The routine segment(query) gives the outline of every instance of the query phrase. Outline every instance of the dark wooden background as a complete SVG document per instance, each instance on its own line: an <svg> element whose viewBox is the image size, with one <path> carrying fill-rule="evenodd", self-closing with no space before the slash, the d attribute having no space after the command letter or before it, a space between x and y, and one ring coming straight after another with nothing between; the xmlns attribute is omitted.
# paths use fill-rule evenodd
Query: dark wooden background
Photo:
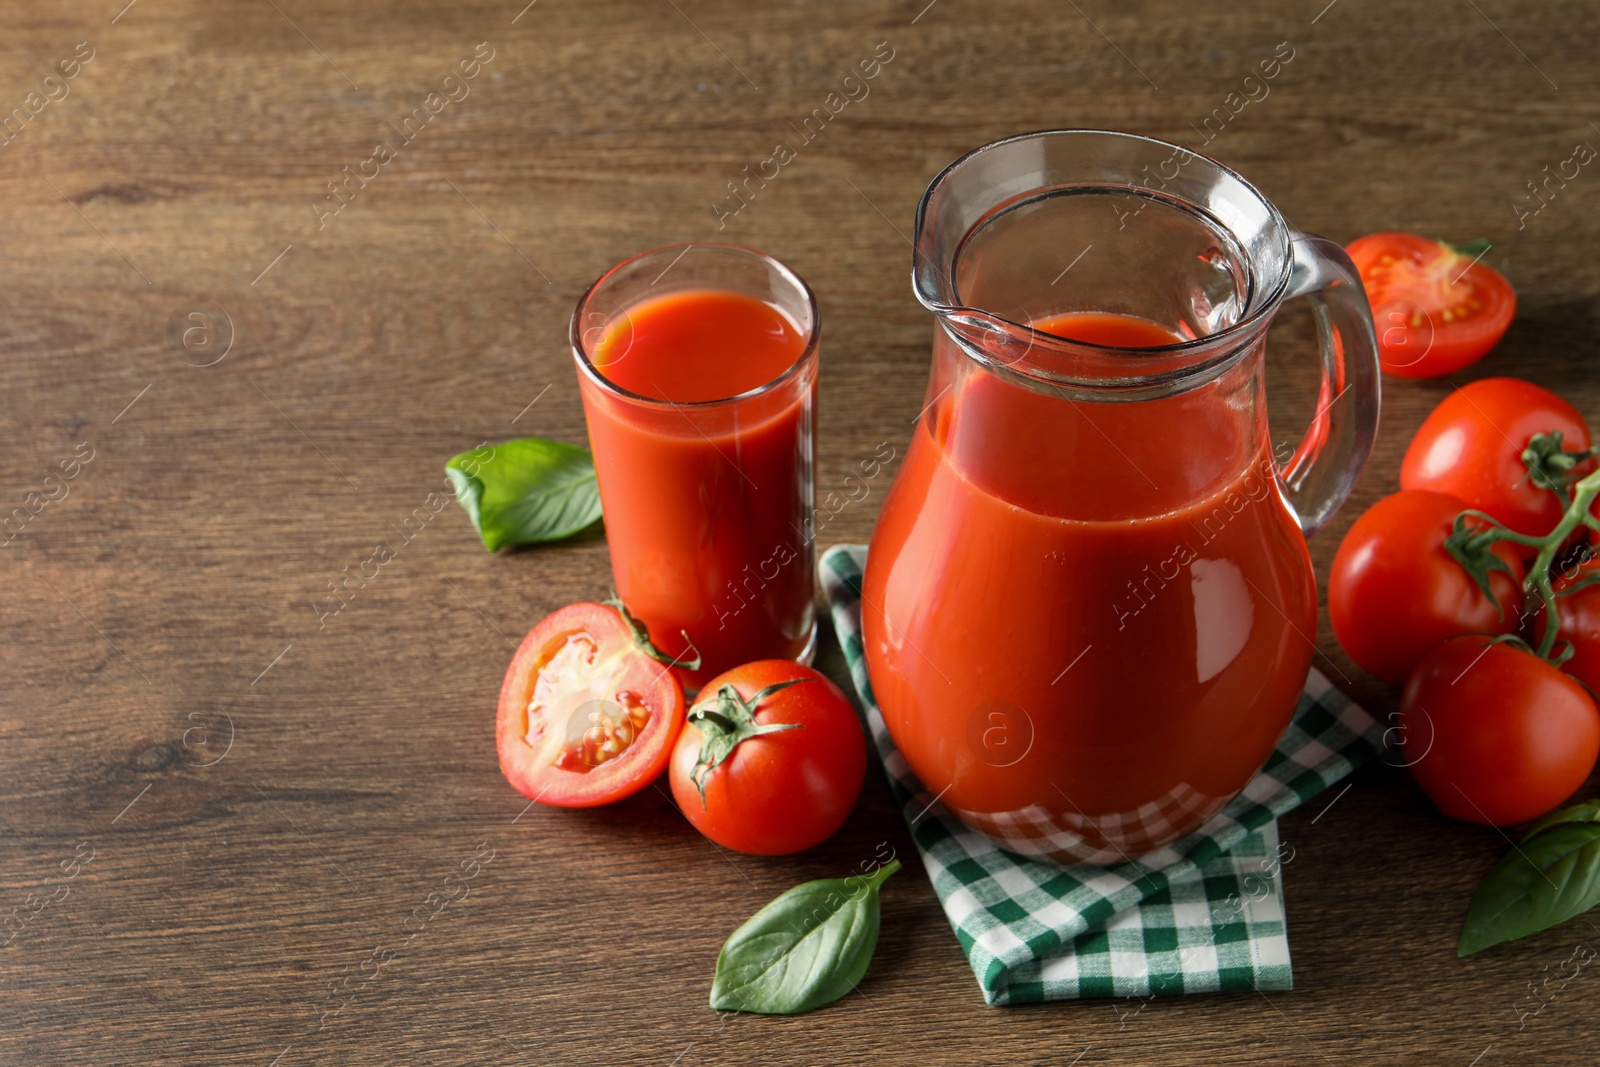
<svg viewBox="0 0 1600 1067"><path fill-rule="evenodd" d="M1597 929L1584 921L1458 962L1453 941L1474 884L1508 847L1499 832L1444 821L1397 769L1364 771L1344 796L1284 820L1295 992L988 1009L919 869L888 884L879 954L858 995L806 1018L719 1017L705 1006L717 946L747 914L794 882L847 871L886 841L909 860L912 846L875 772L846 830L811 854L777 860L717 854L656 790L600 812L529 810L498 774L490 721L512 644L548 610L607 591L604 539L488 556L453 503L406 543L396 527L444 486L443 461L476 443L530 433L581 442L585 432L565 335L575 298L607 266L645 247L723 237L777 254L812 283L824 312L819 490L829 491L883 440L903 449L922 401L932 324L908 292L912 209L929 178L963 150L1011 133L1063 125L1124 128L1199 144L1196 125L1283 41L1296 58L1206 149L1256 182L1296 225L1340 240L1394 227L1461 241L1483 236L1521 296L1519 320L1477 373L1528 376L1600 418L1600 377L1592 371L1600 280L1600 174L1588 167L1521 229L1513 206L1581 141L1600 146L1595 4L1495 1L1230 3L869 0L748 5L711 0L410 2L271 0L16 0L0 12L0 115L24 104L81 40L95 56L1 151L0 515L46 503L0 551L0 907L40 910L0 952L0 1060L7 1064L929 1063L1592 1062L1600 973L1531 991ZM885 40L895 58L719 235L712 204ZM325 228L310 207L483 41L495 51L482 73ZM1357 510L1394 488L1402 447L1428 409L1463 377L1387 385L1381 442L1352 504L1314 543L1320 571ZM1270 375L1276 438L1296 437L1313 395L1308 316L1276 327ZM406 946L402 924L481 841L495 859ZM314 603L385 540L398 554L341 614L320 620ZM1318 666L1379 714L1396 698L1340 655L1324 623ZM828 525L824 542L866 540L888 479ZM70 482L44 481L83 441L94 457ZM210 315L213 334L169 335L194 310ZM61 892L62 861L92 855ZM831 642L822 666L844 677Z"/></svg>

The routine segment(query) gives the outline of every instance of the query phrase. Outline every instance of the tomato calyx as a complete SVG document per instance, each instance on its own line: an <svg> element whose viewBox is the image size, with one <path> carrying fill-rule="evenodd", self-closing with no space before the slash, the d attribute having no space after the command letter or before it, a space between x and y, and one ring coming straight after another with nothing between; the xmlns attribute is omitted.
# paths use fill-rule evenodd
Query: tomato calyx
<svg viewBox="0 0 1600 1067"><path fill-rule="evenodd" d="M1538 487L1555 493L1564 507L1570 505L1570 487L1582 478L1584 474L1574 471L1577 466L1600 453L1600 447L1580 450L1565 450L1563 444L1563 434L1559 429L1548 433L1535 434L1521 453L1521 458L1528 470L1527 480Z"/></svg>
<svg viewBox="0 0 1600 1067"><path fill-rule="evenodd" d="M677 668L692 672L700 668L702 659L686 631L681 631L689 651L695 652L692 659L669 656L651 642L647 627L631 613L620 598L613 596L602 603L617 610L630 632L637 647L650 658L671 668Z"/></svg>
<svg viewBox="0 0 1600 1067"><path fill-rule="evenodd" d="M1492 590L1490 576L1496 570L1515 576L1514 569L1491 548L1509 532L1489 515L1475 508L1456 515L1452 531L1444 541L1443 547L1469 575L1504 618L1504 608ZM1468 520L1478 520L1478 525L1470 525Z"/></svg>
<svg viewBox="0 0 1600 1067"><path fill-rule="evenodd" d="M688 713L688 720L699 727L703 740L691 777L705 806L705 781L713 770L727 759L742 742L756 736L803 727L800 723L759 724L753 716L763 701L778 692L806 679L790 679L764 687L747 702L732 683L723 685L714 696L714 704L699 704Z"/></svg>
<svg viewBox="0 0 1600 1067"><path fill-rule="evenodd" d="M1492 246L1492 242L1485 238L1479 238L1474 240L1458 244L1451 244L1443 241L1437 242L1463 259L1473 259L1485 254Z"/></svg>

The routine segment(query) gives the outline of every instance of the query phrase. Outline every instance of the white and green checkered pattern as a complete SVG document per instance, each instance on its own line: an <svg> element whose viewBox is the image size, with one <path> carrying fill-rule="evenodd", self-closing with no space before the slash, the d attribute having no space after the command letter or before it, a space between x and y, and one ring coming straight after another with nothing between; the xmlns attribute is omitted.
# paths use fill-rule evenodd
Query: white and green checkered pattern
<svg viewBox="0 0 1600 1067"><path fill-rule="evenodd" d="M978 979L987 1003L995 1005L1090 997L1126 997L1195 992L1290 989L1292 976L1278 871L1294 854L1279 842L1276 819L1344 777L1383 746L1383 728L1313 670L1290 727L1264 768L1240 795L1193 834L1151 857L1113 867L1061 867L1016 856L956 820L915 780L894 746L871 694L860 637L859 592L865 547L842 545L823 554L821 574L836 631L865 710L868 726L938 897Z"/></svg>

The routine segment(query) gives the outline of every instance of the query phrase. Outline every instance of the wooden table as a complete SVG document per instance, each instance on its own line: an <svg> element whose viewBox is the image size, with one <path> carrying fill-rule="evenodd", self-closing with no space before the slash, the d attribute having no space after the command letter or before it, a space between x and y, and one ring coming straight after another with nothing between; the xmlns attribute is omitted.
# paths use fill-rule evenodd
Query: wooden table
<svg viewBox="0 0 1600 1067"><path fill-rule="evenodd" d="M2 16L0 112L15 114L0 158L5 234L0 512L27 515L4 546L0 904L47 903L0 952L0 1059L8 1064L633 1063L1389 1063L1591 1062L1600 977L1583 973L1536 1015L1533 988L1596 929L1584 921L1458 962L1453 939L1474 884L1508 847L1499 832L1444 821L1401 772L1379 767L1282 824L1296 857L1285 873L1296 991L988 1010L924 877L912 870L888 886L879 954L858 995L806 1018L719 1017L705 1006L714 955L729 930L784 887L846 870L884 841L909 858L913 847L875 771L846 830L811 854L776 860L717 854L657 791L587 814L526 807L497 771L490 716L510 647L548 610L607 591L607 547L597 534L546 550L485 554L456 505L433 509L446 457L482 441L534 434L581 442L585 431L565 337L574 300L600 271L634 251L675 241L729 239L775 253L811 281L824 309L819 485L826 491L882 440L903 447L923 398L932 321L909 295L907 232L925 183L961 151L1010 133L1057 126L1121 127L1199 144L1196 127L1282 41L1295 58L1206 148L1259 184L1295 224L1341 240L1392 227L1461 240L1484 236L1522 298L1517 324L1477 373L1531 377L1600 416L1600 377L1590 371L1600 289L1600 177L1586 170L1519 227L1527 185L1600 133L1595 124L1597 10L1526 2L1226 4L925 0L752 5L709 1L378 3L17 0ZM1354 500L1313 545L1319 573L1357 511L1394 487L1402 448L1425 412L1463 377L1386 385L1383 435ZM883 41L894 53L877 78L720 231L716 203ZM1270 377L1276 439L1295 437L1313 396L1308 317L1276 326ZM495 858L403 952L401 925L483 841ZM1342 657L1323 622L1318 666L1380 714L1396 699ZM315 608L382 543L396 554L337 616ZM827 540L865 541L888 479L829 524ZM336 201L328 182L366 173ZM477 54L474 78L444 80ZM843 680L831 643L820 662Z"/></svg>

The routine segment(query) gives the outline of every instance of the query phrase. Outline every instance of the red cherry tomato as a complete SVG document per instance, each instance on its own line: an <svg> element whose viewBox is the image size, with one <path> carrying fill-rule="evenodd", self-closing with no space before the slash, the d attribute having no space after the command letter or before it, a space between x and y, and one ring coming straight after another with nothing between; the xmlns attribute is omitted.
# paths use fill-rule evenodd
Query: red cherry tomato
<svg viewBox="0 0 1600 1067"><path fill-rule="evenodd" d="M831 836L846 820L859 794L867 762L864 736L854 707L831 681L812 669L784 660L765 660L738 667L715 678L703 688L673 751L669 778L674 798L690 822L711 840L724 847L751 854L782 855L812 847Z"/></svg>
<svg viewBox="0 0 1600 1067"><path fill-rule="evenodd" d="M1496 826L1520 823L1547 813L1572 795L1590 775L1600 754L1600 710L1579 683L1522 647L1479 636L1453 638L1433 650L1419 663L1407 683L1400 703L1399 722L1406 762L1420 786L1446 816Z"/></svg>
<svg viewBox="0 0 1600 1067"><path fill-rule="evenodd" d="M1473 578L1443 547L1456 516L1467 508L1461 500L1446 494L1414 490L1398 492L1377 502L1353 524L1338 548L1330 575L1328 596L1329 614L1336 637L1352 659L1365 670L1397 684L1404 682L1414 665L1432 648L1448 638L1470 633L1508 633L1514 631L1521 611L1523 566L1507 545L1501 543L1493 550L1512 572L1491 571L1490 585L1495 601L1485 596Z"/></svg>
<svg viewBox="0 0 1600 1067"><path fill-rule="evenodd" d="M1516 304L1515 293L1508 281L1492 268L1437 241L1408 234L1391 232L1369 235L1352 242L1346 249L1358 270L1371 304L1383 370L1405 378L1430 378L1452 373L1481 359L1502 338L1513 318Z"/></svg>
<svg viewBox="0 0 1600 1067"><path fill-rule="evenodd" d="M1429 414L1409 446L1402 462L1400 482L1403 489L1425 489L1454 495L1520 533L1542 537L1559 522L1563 511L1556 493L1531 483L1521 454L1535 434L1561 431L1564 450L1575 451L1590 448L1590 429L1575 408L1553 392L1529 382L1507 377L1473 381L1450 394ZM1573 468L1579 474L1595 469L1591 459Z"/></svg>
<svg viewBox="0 0 1600 1067"><path fill-rule="evenodd" d="M611 605L583 602L559 609L532 628L516 651L506 674L499 699L496 736L501 768L509 783L530 799L561 807L588 807L617 801L646 786L662 773L684 720L684 697L679 680L642 636L642 626Z"/></svg>

